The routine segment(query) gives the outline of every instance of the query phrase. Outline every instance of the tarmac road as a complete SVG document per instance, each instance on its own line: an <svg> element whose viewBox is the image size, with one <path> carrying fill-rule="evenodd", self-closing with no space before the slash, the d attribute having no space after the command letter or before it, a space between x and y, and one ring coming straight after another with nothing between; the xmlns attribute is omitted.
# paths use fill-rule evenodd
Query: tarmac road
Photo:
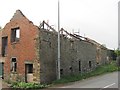
<svg viewBox="0 0 120 90"><path fill-rule="evenodd" d="M79 81L65 85L58 87L56 88L99 88L103 89L108 88L118 88L118 75L119 77L118 72L112 72L114 73L110 73L98 76L93 77L80 81Z"/></svg>
<svg viewBox="0 0 120 90"><path fill-rule="evenodd" d="M62 90L60 89L63 88L61 89L65 88L67 89L68 87L69 89L72 88L78 88L78 90L107 90L105 89L110 90L119 90L117 89L118 87L118 80L119 82L118 78L120 74L120 71L118 75L118 72L112 72L114 73L110 73L98 76L93 77L83 80L67 84L61 85L63 86L51 87L54 88L56 90L55 88ZM6 87L5 83L2 82L2 79L0 79L0 90L3 88L7 88ZM111 88L117 88L115 89L109 89ZM93 89L95 88L100 88L98 89ZM119 84L120 86L120 83ZM83 89L80 89L81 88ZM85 89L86 88L88 89Z"/></svg>

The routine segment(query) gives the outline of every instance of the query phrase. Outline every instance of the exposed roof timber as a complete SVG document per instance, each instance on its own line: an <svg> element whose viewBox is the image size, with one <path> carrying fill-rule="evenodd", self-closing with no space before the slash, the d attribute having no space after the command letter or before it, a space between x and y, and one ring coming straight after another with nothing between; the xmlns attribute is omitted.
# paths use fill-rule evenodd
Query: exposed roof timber
<svg viewBox="0 0 120 90"><path fill-rule="evenodd" d="M63 31L64 32L68 35L70 36L78 39L81 40L81 39L73 34L72 34L68 32L62 28L61 29L60 31L63 35Z"/></svg>
<svg viewBox="0 0 120 90"><path fill-rule="evenodd" d="M68 32L62 28L61 28L60 32L61 31L63 35L63 31L64 32L68 35L77 39L82 40L81 38L86 39L84 41L91 43L99 47L106 48L104 46L91 39L90 38L81 36L76 34L72 34Z"/></svg>
<svg viewBox="0 0 120 90"><path fill-rule="evenodd" d="M76 34L72 34L68 32L62 28L61 29L60 31L62 35L63 33L64 32L71 37L73 37L79 40L82 40L83 37L84 41L91 43L99 47L106 48L104 46L91 39L90 38L81 36ZM40 24L39 28L41 29L45 29L44 26L45 25L48 27L50 28L46 30L52 29L51 30L55 32L57 31L49 25L49 24L44 21Z"/></svg>
<svg viewBox="0 0 120 90"><path fill-rule="evenodd" d="M39 28L41 28L45 29L44 26L45 25L48 27L50 27L48 28L55 32L57 31L53 28L47 23L43 20L44 21L40 24Z"/></svg>

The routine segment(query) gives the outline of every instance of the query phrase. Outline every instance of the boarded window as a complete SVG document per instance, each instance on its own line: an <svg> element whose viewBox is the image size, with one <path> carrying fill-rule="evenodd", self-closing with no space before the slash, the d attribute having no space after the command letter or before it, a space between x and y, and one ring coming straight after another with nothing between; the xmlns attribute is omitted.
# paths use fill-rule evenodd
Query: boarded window
<svg viewBox="0 0 120 90"><path fill-rule="evenodd" d="M17 70L17 65L16 58L12 58L11 65L11 70L12 72L16 72Z"/></svg>
<svg viewBox="0 0 120 90"><path fill-rule="evenodd" d="M2 56L4 57L7 53L7 49L8 37L2 37Z"/></svg>
<svg viewBox="0 0 120 90"><path fill-rule="evenodd" d="M15 28L11 30L11 42L15 42L19 41L20 37L20 29L19 28Z"/></svg>

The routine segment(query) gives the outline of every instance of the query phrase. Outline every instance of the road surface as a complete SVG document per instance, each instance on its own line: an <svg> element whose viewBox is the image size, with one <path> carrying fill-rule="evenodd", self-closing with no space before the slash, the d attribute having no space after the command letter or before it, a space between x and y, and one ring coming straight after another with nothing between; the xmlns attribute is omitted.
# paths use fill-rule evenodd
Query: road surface
<svg viewBox="0 0 120 90"><path fill-rule="evenodd" d="M102 89L109 88L118 88L118 72L112 72L114 73L110 73L98 76L93 77L80 81L79 81L65 85L58 87L56 88L98 88Z"/></svg>
<svg viewBox="0 0 120 90"><path fill-rule="evenodd" d="M85 90L83 89L87 90L107 90L105 89L110 90L119 90L117 89L118 87L118 77L120 74L120 72L118 75L118 72L115 72L111 73L98 76L93 77L83 80L67 84L60 86L55 87L51 87L51 88L55 88L59 89L60 87L60 90L64 88L70 88L68 89L73 88L78 88L78 90ZM4 82L3 84L1 78L0 81L0 90L3 86L3 88L7 87L4 85ZM111 88L117 88L115 89L109 89ZM84 89L87 88L89 89ZM98 89L93 89L96 88ZM80 89L81 87L82 89Z"/></svg>

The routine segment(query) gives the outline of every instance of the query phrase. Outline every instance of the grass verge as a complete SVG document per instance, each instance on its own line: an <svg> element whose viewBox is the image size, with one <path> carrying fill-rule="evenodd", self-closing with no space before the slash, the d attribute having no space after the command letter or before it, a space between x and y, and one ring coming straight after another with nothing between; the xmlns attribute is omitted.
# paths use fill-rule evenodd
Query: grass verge
<svg viewBox="0 0 120 90"><path fill-rule="evenodd" d="M113 61L109 64L97 67L95 70L87 73L74 75L65 76L63 77L59 80L54 81L53 84L62 84L66 83L73 82L88 78L90 77L99 75L111 72L118 71L118 66L117 66L115 61ZM120 68L119 69L120 71Z"/></svg>

